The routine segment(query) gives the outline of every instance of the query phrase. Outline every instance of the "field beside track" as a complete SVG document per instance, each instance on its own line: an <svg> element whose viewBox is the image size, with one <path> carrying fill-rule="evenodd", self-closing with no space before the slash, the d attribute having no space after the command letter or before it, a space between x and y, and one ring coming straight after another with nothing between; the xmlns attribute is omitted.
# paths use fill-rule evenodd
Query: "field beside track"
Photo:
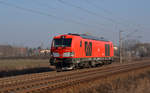
<svg viewBox="0 0 150 93"><path fill-rule="evenodd" d="M0 60L0 71L5 71L16 70L20 70L33 68L42 67L48 67L49 65L49 60L47 59L36 59L38 60L34 59L18 59L14 60L16 59L10 60L4 59L6 60Z"/></svg>
<svg viewBox="0 0 150 93"><path fill-rule="evenodd" d="M11 58L0 58L0 78L2 77L6 77L19 75L28 74L37 73L46 72L55 71L55 67L54 66L50 66L49 63L49 58L47 57L39 57L41 58L31 57L27 58L27 57L20 58L20 57L13 58L9 57ZM119 64L119 63L116 59L115 62L111 65ZM146 59L148 58L143 58Z"/></svg>
<svg viewBox="0 0 150 93"><path fill-rule="evenodd" d="M54 71L55 69L54 67L49 65L49 59L2 59L4 60L0 60L0 78L5 77L20 75L27 74L38 73L45 72Z"/></svg>

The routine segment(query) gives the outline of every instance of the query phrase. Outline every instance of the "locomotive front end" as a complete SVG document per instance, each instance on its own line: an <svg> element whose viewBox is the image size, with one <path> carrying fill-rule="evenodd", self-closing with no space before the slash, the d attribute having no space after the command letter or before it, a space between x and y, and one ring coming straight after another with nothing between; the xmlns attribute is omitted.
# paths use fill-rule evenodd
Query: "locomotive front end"
<svg viewBox="0 0 150 93"><path fill-rule="evenodd" d="M62 70L66 70L73 69L73 58L75 54L74 51L73 52L71 45L72 47L72 39L74 39L70 36L66 35L62 35L60 36L54 37L53 42L52 40L51 53L50 64L56 66L57 71Z"/></svg>

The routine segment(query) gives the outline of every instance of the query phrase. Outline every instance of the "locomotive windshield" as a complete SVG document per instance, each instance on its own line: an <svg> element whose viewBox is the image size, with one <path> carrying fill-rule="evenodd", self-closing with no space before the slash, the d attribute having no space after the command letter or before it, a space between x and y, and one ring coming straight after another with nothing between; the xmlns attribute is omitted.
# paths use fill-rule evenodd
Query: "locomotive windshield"
<svg viewBox="0 0 150 93"><path fill-rule="evenodd" d="M60 39L54 39L54 47L71 47L71 45L72 39L70 38L62 38Z"/></svg>

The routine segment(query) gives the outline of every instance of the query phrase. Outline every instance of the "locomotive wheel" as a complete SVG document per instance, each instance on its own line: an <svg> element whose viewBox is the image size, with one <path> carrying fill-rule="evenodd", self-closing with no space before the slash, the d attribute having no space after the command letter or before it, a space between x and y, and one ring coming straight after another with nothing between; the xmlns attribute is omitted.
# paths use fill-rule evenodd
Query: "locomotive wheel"
<svg viewBox="0 0 150 93"><path fill-rule="evenodd" d="M62 69L56 69L57 72L62 72Z"/></svg>
<svg viewBox="0 0 150 93"><path fill-rule="evenodd" d="M74 63L72 69L73 70L77 69L77 67Z"/></svg>
<svg viewBox="0 0 150 93"><path fill-rule="evenodd" d="M112 64L112 61L110 61L109 64Z"/></svg>
<svg viewBox="0 0 150 93"><path fill-rule="evenodd" d="M58 66L56 66L56 71L58 72L62 72L62 68Z"/></svg>
<svg viewBox="0 0 150 93"><path fill-rule="evenodd" d="M91 61L90 61L89 65L92 67L96 67L96 63Z"/></svg>

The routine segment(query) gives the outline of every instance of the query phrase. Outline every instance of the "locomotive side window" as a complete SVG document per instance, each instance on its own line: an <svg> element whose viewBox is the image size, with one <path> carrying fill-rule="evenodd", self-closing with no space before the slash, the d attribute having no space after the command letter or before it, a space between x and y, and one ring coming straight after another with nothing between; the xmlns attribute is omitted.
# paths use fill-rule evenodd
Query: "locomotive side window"
<svg viewBox="0 0 150 93"><path fill-rule="evenodd" d="M85 41L85 53L87 57L88 55L88 42Z"/></svg>
<svg viewBox="0 0 150 93"><path fill-rule="evenodd" d="M71 45L72 39L70 38L62 38L60 39L54 39L54 47L71 47Z"/></svg>
<svg viewBox="0 0 150 93"><path fill-rule="evenodd" d="M108 53L107 50L107 44L105 44L105 56L109 55L106 53Z"/></svg>
<svg viewBox="0 0 150 93"><path fill-rule="evenodd" d="M80 41L80 47L82 47L82 41Z"/></svg>
<svg viewBox="0 0 150 93"><path fill-rule="evenodd" d="M89 42L89 56L92 56L92 42Z"/></svg>
<svg viewBox="0 0 150 93"><path fill-rule="evenodd" d="M105 56L110 56L110 45L109 44L105 44Z"/></svg>
<svg viewBox="0 0 150 93"><path fill-rule="evenodd" d="M108 56L110 56L110 45L108 43Z"/></svg>

